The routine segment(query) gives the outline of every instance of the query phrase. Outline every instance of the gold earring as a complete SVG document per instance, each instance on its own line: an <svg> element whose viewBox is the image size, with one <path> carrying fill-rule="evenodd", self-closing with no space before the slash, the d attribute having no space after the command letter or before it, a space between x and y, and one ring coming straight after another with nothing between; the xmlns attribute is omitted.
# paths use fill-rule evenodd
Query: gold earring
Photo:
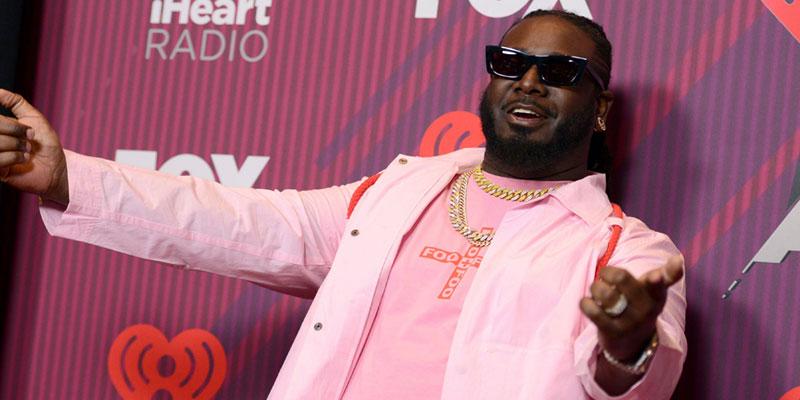
<svg viewBox="0 0 800 400"><path fill-rule="evenodd" d="M600 132L605 132L607 128L605 120L601 117L598 116L597 118L597 122L599 129Z"/></svg>

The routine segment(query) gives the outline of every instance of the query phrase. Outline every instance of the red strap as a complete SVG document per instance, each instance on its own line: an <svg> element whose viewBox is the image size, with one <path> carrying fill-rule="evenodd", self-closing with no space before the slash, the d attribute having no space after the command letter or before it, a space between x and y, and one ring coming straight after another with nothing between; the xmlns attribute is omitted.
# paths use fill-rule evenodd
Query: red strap
<svg viewBox="0 0 800 400"><path fill-rule="evenodd" d="M606 251L598 261L595 271L595 278L596 280L601 269L607 266L610 259L616 248L623 228L618 223L611 226L612 233ZM349 203L347 213L348 220L360 199L369 188L376 183L381 174L379 173L370 177L360 184L354 192ZM620 206L612 202L612 215L617 218L622 219L624 215Z"/></svg>
<svg viewBox="0 0 800 400"><path fill-rule="evenodd" d="M602 268L606 267L617 245L623 228L621 225L616 224L611 226L612 233L606 250L602 257L598 261L595 272L595 279L597 279L600 271ZM623 218L624 215L620 206L612 202L612 215L617 218Z"/></svg>
<svg viewBox="0 0 800 400"><path fill-rule="evenodd" d="M381 176L381 172L370 177L360 184L354 192L350 200L348 207L347 214L348 220L360 199L369 187L371 187L377 180Z"/></svg>

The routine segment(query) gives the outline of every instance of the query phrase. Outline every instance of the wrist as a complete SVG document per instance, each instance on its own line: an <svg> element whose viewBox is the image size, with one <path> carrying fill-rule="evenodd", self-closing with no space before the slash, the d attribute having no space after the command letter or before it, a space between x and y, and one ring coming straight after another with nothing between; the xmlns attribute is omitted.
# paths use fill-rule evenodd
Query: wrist
<svg viewBox="0 0 800 400"><path fill-rule="evenodd" d="M66 206L69 202L69 188L67 168L65 158L62 156L61 160L54 169L53 174L52 183L46 192L42 194L42 197Z"/></svg>
<svg viewBox="0 0 800 400"><path fill-rule="evenodd" d="M656 324L654 320L653 323L644 324L635 329L615 337L598 332L599 346L610 353L615 359L628 362L634 362L648 345L653 337L657 332Z"/></svg>
<svg viewBox="0 0 800 400"><path fill-rule="evenodd" d="M657 331L652 336L645 347L638 352L636 356L624 359L618 359L607 350L606 349L600 348L602 356L609 364L617 369L630 375L639 376L645 373L651 361L654 356L659 344Z"/></svg>

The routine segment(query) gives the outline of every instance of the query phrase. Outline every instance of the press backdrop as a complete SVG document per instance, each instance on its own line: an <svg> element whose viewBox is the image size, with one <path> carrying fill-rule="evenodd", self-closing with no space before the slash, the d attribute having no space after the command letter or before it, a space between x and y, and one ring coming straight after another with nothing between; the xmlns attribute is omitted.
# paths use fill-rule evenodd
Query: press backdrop
<svg viewBox="0 0 800 400"><path fill-rule="evenodd" d="M791 212L800 187L800 120L800 45L790 31L800 25L800 2L766 0L773 13L759 0L699 1L559 0L256 1L254 9L227 17L203 0L176 3L204 3L168 21L157 14L162 1L44 0L34 30L20 42L35 54L25 73L35 76L32 101L48 116L68 149L174 173L188 173L234 185L268 188L315 188L352 181L378 171L398 153L433 154L482 143L475 115L479 97L488 80L483 63L483 45L497 42L507 26L531 8L564 7L587 15L604 25L615 48L612 89L616 94L609 133L616 162L610 192L626 212L669 234L687 256L689 356L676 398L721 399L777 399L800 384L800 258L791 252L781 263L780 253L799 246L800 236L778 226ZM309 304L248 283L180 270L48 236L38 216L36 198L23 197L19 218L14 278L3 344L0 398L61 399L128 398L152 382L190 364L164 355L185 351L171 340L180 335L198 347L191 351L193 373L204 378L192 393L199 398L262 398L267 395ZM719 297L771 237L772 263L759 262L728 301ZM160 386L160 399L181 383L173 378ZM147 354L158 356L154 365L146 363Z"/></svg>

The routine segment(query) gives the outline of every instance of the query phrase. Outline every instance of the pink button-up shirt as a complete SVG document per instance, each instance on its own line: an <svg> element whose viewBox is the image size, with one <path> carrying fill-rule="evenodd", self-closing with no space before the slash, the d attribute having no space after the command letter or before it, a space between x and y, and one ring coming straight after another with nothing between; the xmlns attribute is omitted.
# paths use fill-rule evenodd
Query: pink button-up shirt
<svg viewBox="0 0 800 400"><path fill-rule="evenodd" d="M365 327L370 325L401 241L430 201L450 182L454 175L480 163L483 149L469 149L434 158L398 157L360 201L349 221L344 214L356 184L302 192L228 188L195 178L166 176L68 152L70 203L66 210L45 203L40 211L50 234L84 241L137 256L248 280L288 293L315 297L270 395L270 399L340 399L365 340ZM625 394L611 398L593 380L597 357L597 332L593 324L581 314L577 302L588 293L596 263L608 241L612 224L621 222L610 217L611 207L604 191L604 175L593 175L559 188L557 192L509 211L500 223L468 293L454 333L442 389L442 399L668 399L677 382L686 355L684 281L672 286L657 325L660 344L646 375ZM636 276L661 265L678 250L665 235L652 231L636 218L624 217L622 238L609 264L626 268Z"/></svg>

